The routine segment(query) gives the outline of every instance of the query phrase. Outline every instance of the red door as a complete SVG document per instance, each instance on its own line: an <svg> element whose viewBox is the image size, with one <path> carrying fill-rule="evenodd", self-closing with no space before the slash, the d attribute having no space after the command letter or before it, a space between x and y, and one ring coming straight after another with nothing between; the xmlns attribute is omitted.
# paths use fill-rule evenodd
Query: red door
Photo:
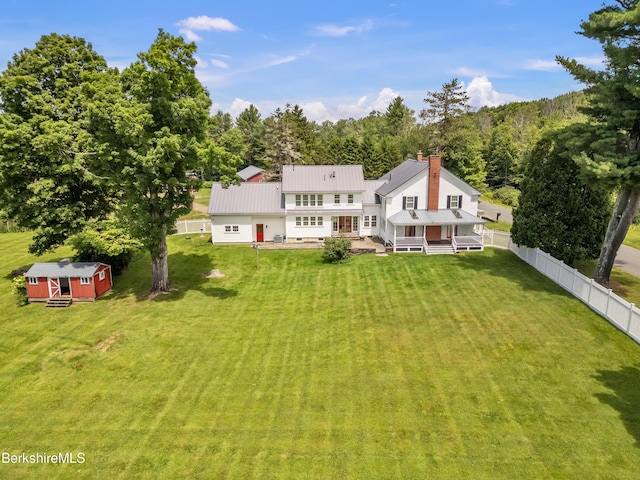
<svg viewBox="0 0 640 480"><path fill-rule="evenodd" d="M256 241L259 242L264 242L264 225L262 224L257 224L256 227Z"/></svg>

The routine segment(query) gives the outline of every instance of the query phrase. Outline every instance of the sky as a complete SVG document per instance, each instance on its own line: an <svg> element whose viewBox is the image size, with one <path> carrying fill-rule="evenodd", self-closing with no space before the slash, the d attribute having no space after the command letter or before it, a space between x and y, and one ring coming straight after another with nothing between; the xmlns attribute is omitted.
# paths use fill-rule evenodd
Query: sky
<svg viewBox="0 0 640 480"><path fill-rule="evenodd" d="M418 114L428 93L441 90L443 84L456 77L464 85L474 108L557 96L583 87L554 62L556 55L573 58L595 69L602 67L602 51L599 44L576 33L592 11L600 9L604 0L341 0L254 1L240 0L108 0L85 1L67 0L2 0L0 11L0 71L21 49L32 48L41 36L52 32L85 38L113 66L123 69L136 60L137 53L148 49L160 29L197 43L197 76L210 92L214 111L221 110L235 117L251 104L256 106L264 119L287 104L300 106L309 120L319 121L360 118L375 110L383 113L397 95Z"/></svg>

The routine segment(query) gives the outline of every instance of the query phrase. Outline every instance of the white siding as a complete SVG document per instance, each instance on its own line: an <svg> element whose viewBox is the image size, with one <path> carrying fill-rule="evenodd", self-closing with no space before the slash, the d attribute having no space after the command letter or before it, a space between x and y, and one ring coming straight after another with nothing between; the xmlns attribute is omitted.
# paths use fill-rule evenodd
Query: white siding
<svg viewBox="0 0 640 480"><path fill-rule="evenodd" d="M427 208L427 196L428 192L427 181L427 172L425 172L403 185L403 186L392 193L393 196L388 198L386 213L387 219L403 209L403 197L418 197L418 209L423 210Z"/></svg>
<svg viewBox="0 0 640 480"><path fill-rule="evenodd" d="M473 197L468 194L463 192L445 179L441 178L439 193L439 209L447 209L447 196L457 196L462 195L462 205L461 209L474 215L477 215L478 205L478 198L474 195Z"/></svg>
<svg viewBox="0 0 640 480"><path fill-rule="evenodd" d="M323 237L331 237L331 216L326 215L322 216L323 222L323 226L310 226L312 225L304 226L296 226L296 216L305 217L317 217L320 215L306 215L293 213L287 216L286 221L287 240L292 240L296 238L313 238L317 239Z"/></svg>
<svg viewBox="0 0 640 480"><path fill-rule="evenodd" d="M379 205L368 205L364 207L364 216L370 216L369 217L369 227L365 227L364 217L361 219L360 230L360 234L363 236L380 236L380 222L381 216L380 210L381 210ZM371 227L371 219L372 215L376 217L376 227Z"/></svg>
<svg viewBox="0 0 640 480"><path fill-rule="evenodd" d="M264 241L273 241L275 235L285 235L286 233L285 221L284 217L264 217L254 216L252 219L252 241L257 241L257 231L256 224L263 224Z"/></svg>
<svg viewBox="0 0 640 480"><path fill-rule="evenodd" d="M213 216L211 221L212 225L212 243L247 243L252 242L254 233L250 216ZM231 232L225 231L227 226L231 228ZM237 232L233 231L237 226Z"/></svg>

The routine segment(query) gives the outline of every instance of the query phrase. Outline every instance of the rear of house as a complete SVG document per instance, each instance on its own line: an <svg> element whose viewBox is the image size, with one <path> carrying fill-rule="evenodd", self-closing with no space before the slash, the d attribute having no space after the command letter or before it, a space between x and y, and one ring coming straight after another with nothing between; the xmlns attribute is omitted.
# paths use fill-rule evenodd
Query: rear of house
<svg viewBox="0 0 640 480"><path fill-rule="evenodd" d="M63 298L69 298L75 301L93 301L108 291L112 289L112 274L110 266L99 262L74 262L63 261L55 263L36 263L25 273L27 293L28 298L30 302L45 302L50 299Z"/></svg>

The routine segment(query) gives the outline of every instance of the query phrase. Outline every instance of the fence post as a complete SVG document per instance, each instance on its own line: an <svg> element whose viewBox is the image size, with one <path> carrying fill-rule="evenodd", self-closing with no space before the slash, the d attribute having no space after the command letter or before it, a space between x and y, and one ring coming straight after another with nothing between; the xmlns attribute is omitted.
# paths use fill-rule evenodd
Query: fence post
<svg viewBox="0 0 640 480"><path fill-rule="evenodd" d="M575 267L573 270L572 284L571 289L572 294L576 293L575 292L575 285L577 270Z"/></svg>
<svg viewBox="0 0 640 480"><path fill-rule="evenodd" d="M626 332L628 333L630 332L631 324L633 316L633 313L635 305L634 303L631 303L629 309L629 314L628 319Z"/></svg>
<svg viewBox="0 0 640 480"><path fill-rule="evenodd" d="M594 281L594 279L591 279L589 288L587 304L591 307L591 297Z"/></svg>
<svg viewBox="0 0 640 480"><path fill-rule="evenodd" d="M608 310L609 310L609 306L611 297L612 289L608 289L608 293L606 306L605 313L606 317L610 318Z"/></svg>

